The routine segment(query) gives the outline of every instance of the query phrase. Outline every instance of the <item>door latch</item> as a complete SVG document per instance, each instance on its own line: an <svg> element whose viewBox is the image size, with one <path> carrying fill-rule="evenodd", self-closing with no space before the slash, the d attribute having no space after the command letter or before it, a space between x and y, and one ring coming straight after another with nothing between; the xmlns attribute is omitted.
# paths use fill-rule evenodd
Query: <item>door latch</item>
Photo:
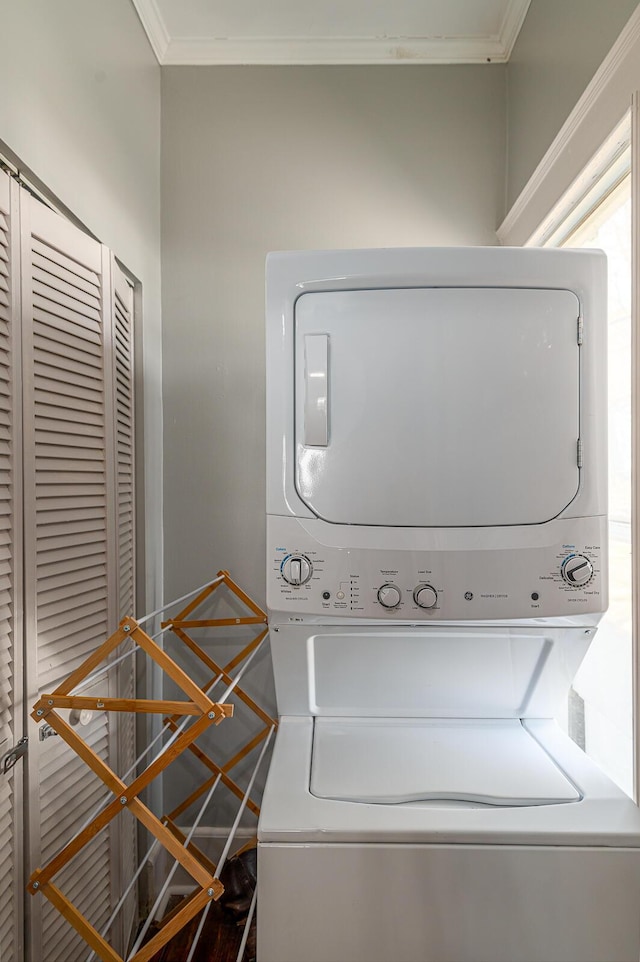
<svg viewBox="0 0 640 962"><path fill-rule="evenodd" d="M27 753L28 747L28 736L23 736L18 743L6 752L0 759L0 769L2 774L7 774L15 765L19 759Z"/></svg>

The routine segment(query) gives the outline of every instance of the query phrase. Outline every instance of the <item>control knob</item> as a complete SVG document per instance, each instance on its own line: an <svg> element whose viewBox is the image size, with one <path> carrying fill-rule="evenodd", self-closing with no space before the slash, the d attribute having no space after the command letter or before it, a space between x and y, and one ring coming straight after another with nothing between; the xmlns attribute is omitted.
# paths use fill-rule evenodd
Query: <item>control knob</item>
<svg viewBox="0 0 640 962"><path fill-rule="evenodd" d="M561 573L564 580L567 584L575 587L579 587L588 583L593 575L593 566L590 560L586 557L582 555L571 555L563 561L561 568Z"/></svg>
<svg viewBox="0 0 640 962"><path fill-rule="evenodd" d="M436 606L438 598L436 589L431 584L420 584L414 589L413 596L415 603L421 608L426 609L430 609Z"/></svg>
<svg viewBox="0 0 640 962"><path fill-rule="evenodd" d="M300 586L308 582L311 577L313 569L311 563L308 558L303 555L292 554L285 558L281 566L281 573L284 581L293 586Z"/></svg>
<svg viewBox="0 0 640 962"><path fill-rule="evenodd" d="M377 594L377 599L382 606L387 609L392 609L398 606L401 600L401 593L399 588L393 584L387 583L379 588Z"/></svg>

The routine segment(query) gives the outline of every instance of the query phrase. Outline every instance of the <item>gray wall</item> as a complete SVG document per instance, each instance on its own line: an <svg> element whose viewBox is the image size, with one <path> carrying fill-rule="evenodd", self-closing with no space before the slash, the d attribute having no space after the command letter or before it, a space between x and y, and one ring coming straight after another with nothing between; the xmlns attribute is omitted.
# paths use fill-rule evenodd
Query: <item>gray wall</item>
<svg viewBox="0 0 640 962"><path fill-rule="evenodd" d="M0 7L3 42L0 60L0 139L101 241L107 244L144 285L143 351L145 374L145 422L144 441L147 510L147 605L154 606L162 589L162 550L161 507L162 477L160 290L160 69L130 0L32 0L16 3L3 0Z"/></svg>
<svg viewBox="0 0 640 962"><path fill-rule="evenodd" d="M166 598L173 598L225 568L262 605L265 592L264 259L269 250L399 245L494 244L504 182L504 70L503 66L403 67L174 67L162 69L162 206ZM215 729L216 757L226 759L258 725L239 719ZM248 688L265 707L274 710L269 663L263 658L249 676ZM165 779L166 811L184 795L181 777ZM225 791L213 815L215 824L229 823L236 804L227 809ZM185 782L203 780L202 766L180 759Z"/></svg>
<svg viewBox="0 0 640 962"><path fill-rule="evenodd" d="M166 596L170 599L224 567L257 599L264 601L264 258L269 250L437 244L493 244L502 198L504 171L504 67L496 66L266 67L164 68L162 72L162 199Z"/></svg>
<svg viewBox="0 0 640 962"><path fill-rule="evenodd" d="M638 0L532 0L507 68L507 184L505 213L510 209L638 4Z"/></svg>

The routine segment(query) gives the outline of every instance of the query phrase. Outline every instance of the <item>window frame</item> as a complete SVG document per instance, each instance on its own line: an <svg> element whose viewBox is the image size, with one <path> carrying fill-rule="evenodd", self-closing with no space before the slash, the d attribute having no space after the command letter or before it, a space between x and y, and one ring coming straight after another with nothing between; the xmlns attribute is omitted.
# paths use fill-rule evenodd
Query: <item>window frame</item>
<svg viewBox="0 0 640 962"><path fill-rule="evenodd" d="M640 451L640 75L640 7L638 7L497 231L498 243L507 246L539 246L552 236L572 212L578 213L595 181L608 169L612 171L627 142L630 148L632 238L631 243L632 269L631 315L632 331L632 518L631 522L632 548L633 610L632 641L633 689L634 800L640 800L640 680L639 630L640 626Z"/></svg>

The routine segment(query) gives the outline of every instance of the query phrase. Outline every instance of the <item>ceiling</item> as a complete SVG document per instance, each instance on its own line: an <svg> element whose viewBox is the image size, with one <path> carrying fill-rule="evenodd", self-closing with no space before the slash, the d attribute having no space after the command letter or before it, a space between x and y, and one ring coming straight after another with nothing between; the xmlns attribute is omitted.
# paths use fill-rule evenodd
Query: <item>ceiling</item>
<svg viewBox="0 0 640 962"><path fill-rule="evenodd" d="M507 62L531 0L395 0L383 3L379 0L132 0L160 64L316 64L453 63Z"/></svg>

